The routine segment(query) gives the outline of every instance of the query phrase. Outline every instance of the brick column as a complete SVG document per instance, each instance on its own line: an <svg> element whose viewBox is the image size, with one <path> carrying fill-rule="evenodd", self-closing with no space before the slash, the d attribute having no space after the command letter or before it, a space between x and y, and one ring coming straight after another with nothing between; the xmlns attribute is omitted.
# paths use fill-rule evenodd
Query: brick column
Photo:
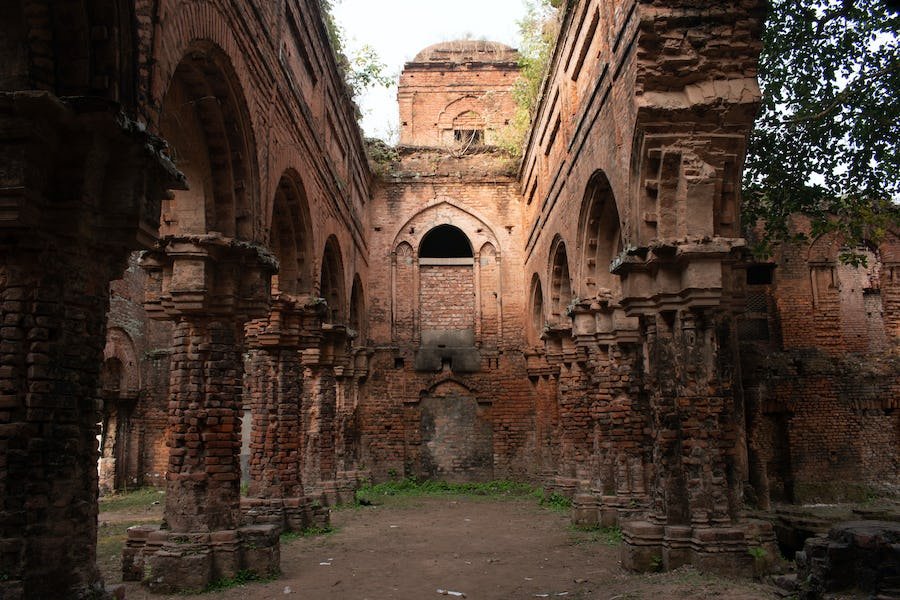
<svg viewBox="0 0 900 600"><path fill-rule="evenodd" d="M301 419L303 432L300 456L301 472L307 496L330 506L347 501L351 501L358 483L356 471L338 472L337 444L339 440L338 396L343 393L345 381L356 373L356 356L350 353L350 338L344 325L322 324L320 344L317 348L307 348L303 353L303 385L301 411Z"/></svg>
<svg viewBox="0 0 900 600"><path fill-rule="evenodd" d="M585 366L589 379L589 394L591 446L589 489L584 490L577 500L593 507L599 512L590 521L612 526L645 513L648 505L647 480L649 473L648 438L646 432L649 422L649 408L640 386L641 367L637 344L639 335L637 319L626 316L609 291L603 290L594 298L582 301L573 310L573 336L585 359Z"/></svg>
<svg viewBox="0 0 900 600"><path fill-rule="evenodd" d="M167 492L163 526L155 530L140 527L129 531L129 542L123 554L123 579L143 579L153 591L168 592L203 589L211 582L245 571L267 574L279 571L278 527L270 525L240 526L240 467L244 322L267 312L268 284L276 263L266 250L253 244L212 235L164 239L157 251L144 257L143 266L149 272L150 287L145 308L152 317L175 320L170 381Z"/></svg>
<svg viewBox="0 0 900 600"><path fill-rule="evenodd" d="M301 358L304 348L317 348L321 337L322 306L316 305L307 297L295 297L277 292L273 298L272 308L266 318L253 321L247 325L248 374L245 378L244 393L252 414L250 470L249 496L240 503L245 521L255 523L275 523L281 530L298 531L311 527L322 527L328 524L328 511L315 505L304 493L301 475L301 449L303 442L301 407L304 385L304 373Z"/></svg>
<svg viewBox="0 0 900 600"><path fill-rule="evenodd" d="M747 472L744 448L744 409L738 369L734 314L741 309L742 271L733 267L744 257L746 242L738 236L738 171L733 167L744 153L745 125L723 120L717 124L724 129L735 128L727 135L691 134L678 139L668 136L658 114L649 112L643 115L642 132L634 148L640 182L634 200L641 208L640 221L632 224L633 241L613 262L613 272L621 276L622 305L628 315L641 318L644 364L642 393L649 399L651 453L654 473L648 518L624 524L623 565L642 571L660 563L668 570L689 563L700 569L728 573L751 572L754 564L748 548L765 547L773 558L776 554L771 526L741 519L738 509Z"/></svg>
<svg viewBox="0 0 900 600"><path fill-rule="evenodd" d="M171 359L168 444L169 450L165 512L166 523L173 533L208 532L237 529L239 523L240 472L239 455L240 447L242 372L238 329L240 325L231 320L196 316L181 316L175 324Z"/></svg>
<svg viewBox="0 0 900 600"><path fill-rule="evenodd" d="M96 566L98 426L101 416L98 392L111 280L121 275L130 251L153 241L148 232L157 229L160 201L167 186L177 184L177 175L160 153L161 145L110 104L83 99L63 101L46 92L0 93L0 196L3 208L0 224L0 464L0 598L104 598L103 584Z"/></svg>

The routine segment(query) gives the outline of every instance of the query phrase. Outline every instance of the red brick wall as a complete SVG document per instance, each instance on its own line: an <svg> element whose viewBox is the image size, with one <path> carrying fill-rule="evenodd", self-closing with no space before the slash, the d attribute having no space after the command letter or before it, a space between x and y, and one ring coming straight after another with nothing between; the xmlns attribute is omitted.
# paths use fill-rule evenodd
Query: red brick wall
<svg viewBox="0 0 900 600"><path fill-rule="evenodd" d="M769 488L773 498L806 501L830 501L838 499L859 499L876 490L892 490L900 486L900 363L897 358L896 305L897 284L895 258L900 242L891 235L879 248L866 250L867 266L858 267L840 262L843 243L832 234L809 242L781 246L774 255L773 284L766 286L747 286L751 293L765 292L769 297L770 340L743 344L744 387L749 390L751 418L748 435L751 452L759 452L758 485ZM809 234L809 223L795 217L794 229Z"/></svg>
<svg viewBox="0 0 900 600"><path fill-rule="evenodd" d="M474 270L472 266L431 266L421 265L420 270L420 301L422 330L457 330L474 329L475 309L475 297Z"/></svg>

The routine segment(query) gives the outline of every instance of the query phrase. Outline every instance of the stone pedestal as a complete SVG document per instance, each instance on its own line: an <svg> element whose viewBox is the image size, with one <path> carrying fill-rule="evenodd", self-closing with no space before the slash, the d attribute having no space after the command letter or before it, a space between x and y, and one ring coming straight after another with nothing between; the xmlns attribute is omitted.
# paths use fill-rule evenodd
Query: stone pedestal
<svg viewBox="0 0 900 600"><path fill-rule="evenodd" d="M277 526L280 531L294 531L298 532L313 528L318 529L323 529L330 526L330 509L317 501L304 496L293 498L244 498L241 502L242 523L249 525L259 525L268 524Z"/></svg>
<svg viewBox="0 0 900 600"><path fill-rule="evenodd" d="M223 530L206 533L177 533L155 527L141 526L130 528L123 556L123 580L130 581L140 580L152 591L160 593L193 592L203 591L212 582L234 578L238 573L249 571L262 576L278 575L280 562L279 527L264 524L241 527L235 530Z"/></svg>
<svg viewBox="0 0 900 600"><path fill-rule="evenodd" d="M774 533L770 523L760 521L746 521L730 526L717 527L701 526L667 526L647 521L631 521L622 525L623 539L621 558L623 567L634 571L645 572L675 569L685 565L691 565L701 571L727 576L748 576L758 573L756 556L767 556L771 562L778 554Z"/></svg>
<svg viewBox="0 0 900 600"><path fill-rule="evenodd" d="M578 527L589 528L598 526L600 524L599 501L591 494L576 494L573 500L572 513L572 524Z"/></svg>

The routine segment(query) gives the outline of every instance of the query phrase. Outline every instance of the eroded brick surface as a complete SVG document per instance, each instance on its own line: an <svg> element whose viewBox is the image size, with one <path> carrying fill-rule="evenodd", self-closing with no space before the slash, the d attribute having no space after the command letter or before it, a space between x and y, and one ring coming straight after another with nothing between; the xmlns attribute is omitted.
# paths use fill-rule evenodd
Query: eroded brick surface
<svg viewBox="0 0 900 600"><path fill-rule="evenodd" d="M11 598L89 595L101 583L94 563L98 480L97 423L103 427L100 475L104 489L167 481L165 527L132 530L124 554L124 575L162 592L198 587L248 568L264 574L278 569L278 531L327 523L327 506L351 499L360 481L407 476L456 480L525 479L574 498L578 522L623 525L623 565L637 570L693 564L701 569L732 572L753 568L748 548L774 548L771 527L741 518L744 503L849 497L898 489L898 240L856 250L869 258L866 269L841 264L842 240L828 236L778 251L771 267L749 264L739 222L741 165L759 96L756 74L763 2L744 0L710 4L672 0L580 0L569 5L521 161L498 149L515 111L516 50L483 41L444 42L424 49L403 69L398 96L402 130L396 160L370 165L348 94L327 40L317 2L138 1L126 14L88 10L81 2L20 3L1 17L13 43L0 47L0 190L3 196L0 355L0 595ZM428 248L430 233L450 248Z"/></svg>

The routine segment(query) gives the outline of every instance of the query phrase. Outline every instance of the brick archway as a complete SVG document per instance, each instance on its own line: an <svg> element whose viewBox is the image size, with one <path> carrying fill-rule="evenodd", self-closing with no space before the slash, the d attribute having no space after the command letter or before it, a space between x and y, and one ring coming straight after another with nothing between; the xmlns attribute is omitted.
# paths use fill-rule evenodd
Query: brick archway
<svg viewBox="0 0 900 600"><path fill-rule="evenodd" d="M228 237L253 241L258 220L258 169L255 162L254 138L245 97L236 78L228 56L211 41L197 41L190 45L184 57L175 70L162 103L160 114L160 131L170 142L171 154L177 166L187 177L188 190L178 192L163 207L164 221L160 234L165 235L195 235L216 232Z"/></svg>

